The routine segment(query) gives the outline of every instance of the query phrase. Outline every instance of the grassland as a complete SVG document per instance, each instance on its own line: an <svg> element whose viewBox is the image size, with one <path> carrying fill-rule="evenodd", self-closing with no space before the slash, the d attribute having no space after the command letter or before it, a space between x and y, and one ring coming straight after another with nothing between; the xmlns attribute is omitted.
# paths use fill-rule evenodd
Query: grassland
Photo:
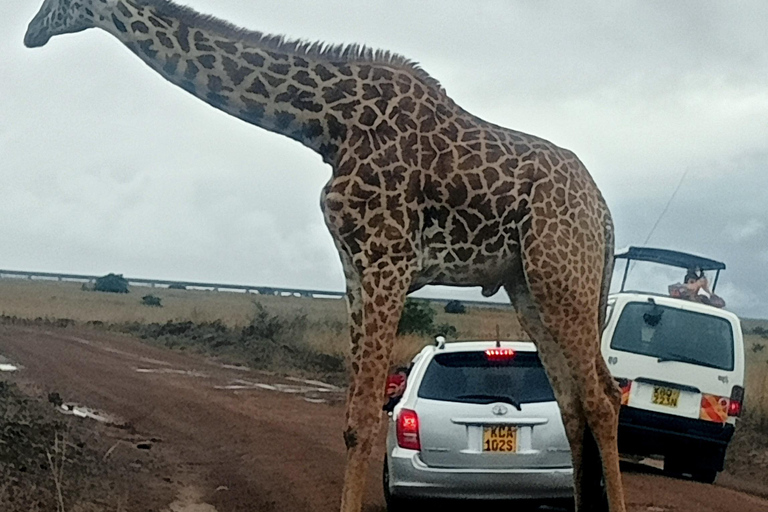
<svg viewBox="0 0 768 512"><path fill-rule="evenodd" d="M318 356L328 356L342 362L348 350L347 316L345 302L338 299L317 299L196 290L173 290L165 288L132 287L129 294L111 294L82 290L80 283L33 280L0 279L0 315L10 318L55 322L64 319L80 324L102 324L110 328L127 331L174 348L194 349L240 359L257 366L270 365L289 370L302 369L289 360L299 351L304 355L303 362L318 360ZM508 308L469 308L468 313L461 315L446 314L441 306L435 304L435 325L450 324L457 329L457 337L463 339L494 339L498 328L501 337L507 339L526 339L519 325L512 310ZM410 335L398 337L393 354L393 364L403 364L432 339ZM278 322L282 327L276 337L277 349L268 345L253 343L253 336L244 335L256 322L258 330L271 330ZM149 307L142 304L141 297L149 293L161 299L162 307ZM183 336L172 336L162 326L174 323L170 330ZM332 361L325 361L329 371L339 366ZM265 350L272 350L273 354L265 354Z"/></svg>

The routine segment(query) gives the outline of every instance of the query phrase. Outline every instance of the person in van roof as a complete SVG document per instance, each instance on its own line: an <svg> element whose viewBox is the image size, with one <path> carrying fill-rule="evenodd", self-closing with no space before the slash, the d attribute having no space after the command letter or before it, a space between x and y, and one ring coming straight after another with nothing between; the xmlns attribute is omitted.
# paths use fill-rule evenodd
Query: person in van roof
<svg viewBox="0 0 768 512"><path fill-rule="evenodd" d="M720 308L725 307L725 301L710 290L708 281L703 271L699 268L693 268L688 270L685 276L683 286L673 285L670 288L670 295ZM677 294L673 293L674 286Z"/></svg>

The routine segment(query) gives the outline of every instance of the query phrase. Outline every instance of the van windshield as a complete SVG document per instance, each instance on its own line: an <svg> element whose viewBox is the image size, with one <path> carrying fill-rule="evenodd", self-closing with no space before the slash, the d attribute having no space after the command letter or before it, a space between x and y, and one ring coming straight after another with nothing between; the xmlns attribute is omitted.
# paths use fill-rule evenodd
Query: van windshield
<svg viewBox="0 0 768 512"><path fill-rule="evenodd" d="M458 402L479 403L507 402L519 408L519 404L555 401L554 394L537 353L519 352L511 359L500 361L490 361L482 351L437 354L428 366L418 391L418 397L427 399Z"/></svg>
<svg viewBox="0 0 768 512"><path fill-rule="evenodd" d="M677 361L724 370L734 370L734 344L731 323L725 319L700 313L672 308L650 303L629 303L624 308L618 321L611 343L613 349L654 357L660 362Z"/></svg>

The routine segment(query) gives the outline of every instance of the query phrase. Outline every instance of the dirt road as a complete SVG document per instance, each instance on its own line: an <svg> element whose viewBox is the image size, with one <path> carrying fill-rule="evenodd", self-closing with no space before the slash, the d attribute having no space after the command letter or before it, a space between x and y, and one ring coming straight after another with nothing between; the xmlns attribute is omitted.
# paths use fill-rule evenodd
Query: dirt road
<svg viewBox="0 0 768 512"><path fill-rule="evenodd" d="M313 381L289 380L265 373L224 365L198 357L151 347L125 336L87 330L0 326L0 354L21 367L17 374L49 392L56 391L66 400L101 411L147 437L156 439L157 446L179 472L171 478L193 478L198 486L198 500L212 505L217 512L317 511L330 512L338 509L345 457L342 438L343 390ZM630 512L715 512L728 511L749 512L768 511L768 501L722 487L674 480L635 467L624 473ZM367 512L384 511L379 479L382 456L379 452L371 468L366 505ZM156 510L162 510L167 504L158 502Z"/></svg>

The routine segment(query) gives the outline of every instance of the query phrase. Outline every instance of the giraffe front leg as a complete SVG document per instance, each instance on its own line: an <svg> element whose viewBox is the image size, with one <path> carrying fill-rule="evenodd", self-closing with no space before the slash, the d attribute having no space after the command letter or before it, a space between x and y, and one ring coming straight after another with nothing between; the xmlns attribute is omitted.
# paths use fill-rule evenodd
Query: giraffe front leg
<svg viewBox="0 0 768 512"><path fill-rule="evenodd" d="M348 284L348 290L355 290L359 297L350 296L350 316L352 341L351 384L346 407L346 421L344 436L347 449L347 461L341 505L341 512L360 512L371 453L379 435L385 382L398 323L410 281L406 266L392 264L364 270L357 283Z"/></svg>

